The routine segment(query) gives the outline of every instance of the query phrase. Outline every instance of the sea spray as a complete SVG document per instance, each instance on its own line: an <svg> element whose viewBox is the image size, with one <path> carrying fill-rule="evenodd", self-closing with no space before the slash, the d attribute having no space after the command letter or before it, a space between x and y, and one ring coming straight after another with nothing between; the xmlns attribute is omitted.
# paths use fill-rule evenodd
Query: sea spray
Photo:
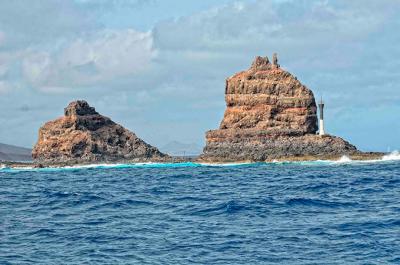
<svg viewBox="0 0 400 265"><path fill-rule="evenodd" d="M382 160L385 161L400 160L400 155L399 151L396 150L394 151L389 154L382 157Z"/></svg>
<svg viewBox="0 0 400 265"><path fill-rule="evenodd" d="M338 160L334 162L339 163L349 163L353 161L346 155L344 155Z"/></svg>

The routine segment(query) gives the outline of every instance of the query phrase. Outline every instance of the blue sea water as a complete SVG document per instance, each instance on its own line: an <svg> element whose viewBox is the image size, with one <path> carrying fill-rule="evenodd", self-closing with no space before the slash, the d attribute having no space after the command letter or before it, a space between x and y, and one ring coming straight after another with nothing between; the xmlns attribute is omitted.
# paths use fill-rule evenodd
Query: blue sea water
<svg viewBox="0 0 400 265"><path fill-rule="evenodd" d="M0 264L400 264L400 161L386 161L359 163L345 160L346 163L320 162L294 163L270 163L214 166L189 163L179 164L150 164L101 166L82 168L25 170L17 170L4 168L0 170Z"/></svg>

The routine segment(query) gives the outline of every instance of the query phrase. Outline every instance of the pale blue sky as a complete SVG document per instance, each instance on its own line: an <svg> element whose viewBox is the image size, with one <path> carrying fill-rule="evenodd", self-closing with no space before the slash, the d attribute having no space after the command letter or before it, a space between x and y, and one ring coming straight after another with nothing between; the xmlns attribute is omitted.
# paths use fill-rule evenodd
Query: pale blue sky
<svg viewBox="0 0 400 265"><path fill-rule="evenodd" d="M400 32L400 2L396 0L334 0L279 0L218 1L206 0L97 0L42 0L34 1L16 0L0 2L0 142L30 147L36 142L38 129L45 121L59 117L68 102L75 99L85 99L99 111L135 132L149 143L160 146L172 140L203 145L205 130L218 128L224 109L224 84L227 77L248 67L256 55L271 56L273 52L278 52L281 66L294 74L318 96L326 99L326 126L328 132L345 138L364 150L400 149L400 95L399 91L400 75Z"/></svg>

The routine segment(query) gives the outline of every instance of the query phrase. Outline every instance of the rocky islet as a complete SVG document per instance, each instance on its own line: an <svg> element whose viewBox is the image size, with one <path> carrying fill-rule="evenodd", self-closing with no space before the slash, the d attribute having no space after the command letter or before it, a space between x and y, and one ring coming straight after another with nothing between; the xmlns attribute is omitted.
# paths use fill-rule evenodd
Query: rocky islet
<svg viewBox="0 0 400 265"><path fill-rule="evenodd" d="M353 145L339 137L328 135L320 136L316 135L318 130L317 121L317 108L313 92L305 86L294 76L280 67L276 53L271 63L267 57L257 56L248 70L237 73L226 80L225 94L226 108L223 118L218 129L206 132L206 145L201 159L206 161L215 162L240 161L263 161L283 158L288 159L297 157L312 158L316 159L361 153Z"/></svg>
<svg viewBox="0 0 400 265"><path fill-rule="evenodd" d="M156 161L162 161L168 157L156 148L148 144L138 137L132 132L111 120L111 119L100 114L84 100L79 100L70 103L64 110L64 116L53 121L48 122L39 129L39 139L32 152L32 156L35 162L49 164L106 162L125 161L129 162Z"/></svg>

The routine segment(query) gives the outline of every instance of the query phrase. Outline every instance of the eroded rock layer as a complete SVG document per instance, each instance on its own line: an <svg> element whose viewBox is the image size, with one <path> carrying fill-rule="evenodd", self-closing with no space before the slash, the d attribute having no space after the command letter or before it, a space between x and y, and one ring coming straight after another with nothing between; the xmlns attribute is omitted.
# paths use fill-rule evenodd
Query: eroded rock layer
<svg viewBox="0 0 400 265"><path fill-rule="evenodd" d="M148 144L139 138L133 133L106 117L101 115L85 101L76 101L71 103L65 108L63 117L47 123L39 129L39 139L32 152L32 157L36 162L45 163L78 163L116 161L136 161L159 160L167 157L156 148Z"/></svg>
<svg viewBox="0 0 400 265"><path fill-rule="evenodd" d="M212 161L241 161L245 160L260 161L278 158L296 156L313 156L349 154L358 151L355 147L342 139L338 137L326 135L322 137L316 135L317 129L317 109L313 93L310 89L303 85L293 75L279 67L276 54L271 64L267 57L256 57L250 68L246 71L239 72L226 80L225 99L227 107L219 129L206 132L206 146L201 159Z"/></svg>

